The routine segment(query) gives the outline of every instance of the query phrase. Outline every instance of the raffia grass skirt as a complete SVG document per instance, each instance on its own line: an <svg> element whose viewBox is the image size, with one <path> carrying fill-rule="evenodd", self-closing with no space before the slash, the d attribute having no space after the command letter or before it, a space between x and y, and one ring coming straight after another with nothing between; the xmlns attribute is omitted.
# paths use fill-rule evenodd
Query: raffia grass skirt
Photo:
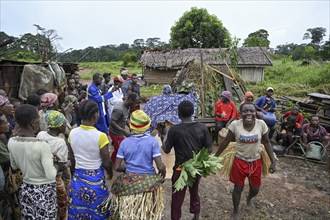
<svg viewBox="0 0 330 220"><path fill-rule="evenodd" d="M236 151L235 146L236 146L236 142L230 142L230 143L226 148L221 154L220 157L222 157L224 159L222 160L223 166L220 171L220 174L222 177L229 178L233 164L234 159L236 155ZM264 176L268 176L269 174L269 168L271 164L271 163L270 159L265 149L264 145L260 144L261 151L262 165L262 175Z"/></svg>
<svg viewBox="0 0 330 220"><path fill-rule="evenodd" d="M161 220L162 214L165 207L165 202L164 191L161 185L155 191L151 192L147 192L130 195L124 196L117 196L112 193L112 208L113 212L111 215L111 219L130 220Z"/></svg>

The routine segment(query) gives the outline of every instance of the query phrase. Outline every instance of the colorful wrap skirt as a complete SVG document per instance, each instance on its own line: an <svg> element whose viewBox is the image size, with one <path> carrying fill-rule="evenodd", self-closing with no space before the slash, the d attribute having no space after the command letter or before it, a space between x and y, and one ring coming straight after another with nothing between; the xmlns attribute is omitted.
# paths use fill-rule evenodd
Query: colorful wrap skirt
<svg viewBox="0 0 330 220"><path fill-rule="evenodd" d="M165 201L164 198L164 192L161 184L164 180L160 175L156 174L144 174L124 173L119 176L114 181L111 188L112 198L112 209L113 207L112 219L133 219L146 220L161 219L164 208Z"/></svg>
<svg viewBox="0 0 330 220"><path fill-rule="evenodd" d="M72 178L69 198L68 219L91 219L95 220L102 219L108 219L110 215L110 211L111 199L104 175L104 170L102 166L100 169L94 170L76 169L74 174Z"/></svg>
<svg viewBox="0 0 330 220"><path fill-rule="evenodd" d="M56 183L45 184L39 185L28 184L23 182L20 189L19 194L19 198L21 209L21 219L48 220L52 219L56 219L57 215L57 211L56 188Z"/></svg>

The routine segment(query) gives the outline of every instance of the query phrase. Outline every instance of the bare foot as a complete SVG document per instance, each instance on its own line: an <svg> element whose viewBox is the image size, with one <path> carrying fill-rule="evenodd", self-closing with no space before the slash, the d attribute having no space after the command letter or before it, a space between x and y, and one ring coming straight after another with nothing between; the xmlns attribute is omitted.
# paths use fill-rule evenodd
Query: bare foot
<svg viewBox="0 0 330 220"><path fill-rule="evenodd" d="M238 220L239 219L239 215L237 214L232 214L231 219L232 220Z"/></svg>
<svg viewBox="0 0 330 220"><path fill-rule="evenodd" d="M199 220L199 214L194 214L194 216L192 220Z"/></svg>
<svg viewBox="0 0 330 220"><path fill-rule="evenodd" d="M248 196L247 198L247 207L250 208L255 208L254 204L251 198L250 200Z"/></svg>

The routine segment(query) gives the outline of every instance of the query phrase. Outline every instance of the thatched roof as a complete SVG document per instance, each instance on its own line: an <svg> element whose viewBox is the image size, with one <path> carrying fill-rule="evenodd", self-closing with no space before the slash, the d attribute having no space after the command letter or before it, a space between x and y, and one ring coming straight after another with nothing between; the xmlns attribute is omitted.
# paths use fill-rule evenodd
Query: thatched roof
<svg viewBox="0 0 330 220"><path fill-rule="evenodd" d="M229 53L227 48L208 49L190 48L190 49L166 51L145 51L140 60L141 64L146 67L150 67L156 69L179 69L181 68L190 61L195 59L200 60L202 51L203 62L212 65L225 65L225 61L230 65ZM238 49L238 67L254 67L271 66L272 64L268 56L265 48L257 47L243 47Z"/></svg>

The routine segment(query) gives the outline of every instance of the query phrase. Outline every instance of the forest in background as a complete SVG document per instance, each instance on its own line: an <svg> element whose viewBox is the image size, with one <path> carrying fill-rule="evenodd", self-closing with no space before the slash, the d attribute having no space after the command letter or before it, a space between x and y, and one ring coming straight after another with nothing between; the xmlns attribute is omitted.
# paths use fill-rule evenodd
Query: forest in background
<svg viewBox="0 0 330 220"><path fill-rule="evenodd" d="M22 61L37 62L55 61L62 62L102 62L123 61L123 66L127 66L131 63L138 62L144 50L165 50L195 48L225 48L234 49L238 47L265 47L274 58L284 58L289 57L293 60L299 60L303 59L314 60L330 60L330 42L329 36L326 36L327 29L323 27L312 27L307 29L302 37L307 43L301 44L291 43L287 43L283 45L277 45L276 48L270 48L269 34L267 30L261 28L249 34L247 38L242 40L230 34L228 30L216 16L209 14L207 10L202 8L192 7L191 9L183 13L180 19L174 23L170 30L170 38L169 42L164 42L158 37L152 37L145 39L136 39L131 43L122 43L118 45L113 44L103 45L99 47L88 47L84 49L78 49L70 48L63 51L59 51L60 45L59 43L62 39L55 29L46 29L36 24L32 25L37 28L37 34L28 33L18 36L10 36L1 30L0 35L0 59L6 59ZM329 38L324 40L324 37Z"/></svg>

